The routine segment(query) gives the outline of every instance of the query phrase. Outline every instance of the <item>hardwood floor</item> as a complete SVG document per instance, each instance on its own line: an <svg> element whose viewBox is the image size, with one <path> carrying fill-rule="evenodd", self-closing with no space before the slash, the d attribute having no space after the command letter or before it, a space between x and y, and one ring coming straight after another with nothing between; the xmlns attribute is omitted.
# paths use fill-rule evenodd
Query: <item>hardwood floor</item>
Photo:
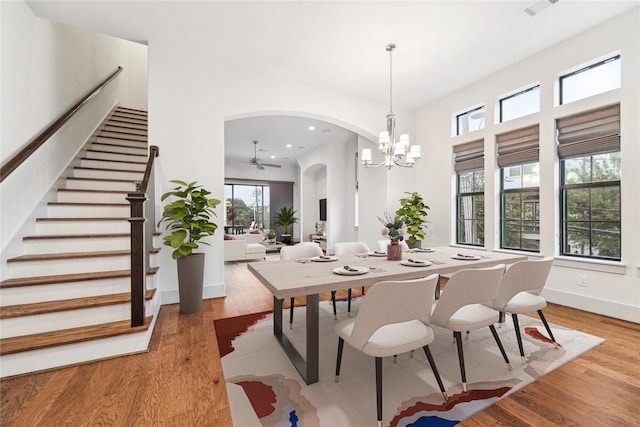
<svg viewBox="0 0 640 427"><path fill-rule="evenodd" d="M179 316L177 305L162 306L149 352L35 374L1 380L0 426L44 426L59 425L82 426L231 426L231 422L222 370L213 325L215 319L263 311L272 309L272 297L247 270L245 263L226 264L227 298L204 300L202 312ZM544 311L550 322L603 337L606 342L463 422L463 426L517 426L534 425L623 426L640 425L640 325L551 304Z"/></svg>

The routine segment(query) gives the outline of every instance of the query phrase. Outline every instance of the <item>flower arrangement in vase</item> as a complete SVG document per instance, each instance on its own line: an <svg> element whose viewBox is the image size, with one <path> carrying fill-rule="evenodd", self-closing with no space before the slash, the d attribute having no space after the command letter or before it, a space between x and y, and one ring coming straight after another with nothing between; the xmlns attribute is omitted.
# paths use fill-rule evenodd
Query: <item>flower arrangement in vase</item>
<svg viewBox="0 0 640 427"><path fill-rule="evenodd" d="M388 213L385 213L384 218L377 217L384 226L381 232L382 235L390 238L390 243L387 247L387 260L402 260L402 247L399 242L403 241L406 230L403 221L396 219L391 219Z"/></svg>

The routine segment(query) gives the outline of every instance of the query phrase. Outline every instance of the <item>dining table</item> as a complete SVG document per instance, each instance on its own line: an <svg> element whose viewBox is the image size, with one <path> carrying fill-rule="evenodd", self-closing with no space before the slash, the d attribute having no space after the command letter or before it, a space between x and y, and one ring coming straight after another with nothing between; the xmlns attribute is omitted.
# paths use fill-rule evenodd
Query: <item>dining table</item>
<svg viewBox="0 0 640 427"><path fill-rule="evenodd" d="M447 246L404 251L401 260L391 261L383 254L375 252L338 257L327 256L293 260L265 261L248 263L248 269L273 295L274 300L273 317L273 333L287 356L299 372L306 384L317 383L319 378L319 294L339 290L373 285L378 282L392 280L408 280L426 277L435 273L442 275L450 274L463 269L488 267L500 264L508 264L529 259L526 255ZM283 299L306 296L306 348L304 356L298 351L283 332Z"/></svg>

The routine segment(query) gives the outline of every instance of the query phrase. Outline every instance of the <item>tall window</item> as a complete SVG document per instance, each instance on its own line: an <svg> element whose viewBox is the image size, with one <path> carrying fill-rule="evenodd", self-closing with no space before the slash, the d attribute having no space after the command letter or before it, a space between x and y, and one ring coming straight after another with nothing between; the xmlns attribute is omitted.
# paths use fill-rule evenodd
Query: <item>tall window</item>
<svg viewBox="0 0 640 427"><path fill-rule="evenodd" d="M269 228L270 221L269 214L269 186L261 184L254 185L248 184L225 184L225 231L238 233L251 229L256 229L261 230L265 228Z"/></svg>
<svg viewBox="0 0 640 427"><path fill-rule="evenodd" d="M483 246L484 242L485 221L484 216L484 187L485 183L484 166L484 140L480 140L454 146L454 166L457 176L456 238L456 243Z"/></svg>
<svg viewBox="0 0 640 427"><path fill-rule="evenodd" d="M558 154L560 161L562 225L561 247L560 252L565 255L615 260L621 259L620 142L620 113L619 104L597 110L583 113L557 120L558 140Z"/></svg>
<svg viewBox="0 0 640 427"><path fill-rule="evenodd" d="M470 110L456 116L456 134L461 135L484 128L485 122L485 107L484 106L471 110Z"/></svg>
<svg viewBox="0 0 640 427"><path fill-rule="evenodd" d="M564 104L621 87L621 61L619 55L603 61L593 64L574 72L560 77L560 105Z"/></svg>
<svg viewBox="0 0 640 427"><path fill-rule="evenodd" d="M539 126L536 125L496 136L498 159L501 175L501 248L524 250L539 252L540 248L539 235L540 231L539 164Z"/></svg>
<svg viewBox="0 0 640 427"><path fill-rule="evenodd" d="M540 86L538 85L511 95L504 98L500 99L499 103L500 107L500 122L504 122L510 120L530 114L538 112L540 109Z"/></svg>

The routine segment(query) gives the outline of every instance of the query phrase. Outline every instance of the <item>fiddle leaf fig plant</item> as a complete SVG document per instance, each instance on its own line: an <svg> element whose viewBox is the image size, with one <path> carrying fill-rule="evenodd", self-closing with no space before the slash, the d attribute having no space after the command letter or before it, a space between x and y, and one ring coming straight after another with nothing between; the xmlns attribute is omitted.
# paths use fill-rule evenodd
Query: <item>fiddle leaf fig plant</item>
<svg viewBox="0 0 640 427"><path fill-rule="evenodd" d="M164 206L161 220L157 224L166 223L165 228L172 233L164 237L164 244L174 249L171 258L176 259L191 255L194 250L198 249L199 243L209 245L200 239L214 235L218 225L212 221L212 217L216 216L215 209L221 200L207 197L212 194L195 181L190 183L178 180L172 180L171 183L178 184L176 188L162 195L161 202L170 197L176 198L172 202Z"/></svg>
<svg viewBox="0 0 640 427"><path fill-rule="evenodd" d="M408 238L409 243L414 243L419 240L424 240L428 222L426 218L428 214L427 210L431 208L424 203L423 197L418 192L404 192L409 196L399 199L401 207L396 212L396 220L400 220L406 225Z"/></svg>

